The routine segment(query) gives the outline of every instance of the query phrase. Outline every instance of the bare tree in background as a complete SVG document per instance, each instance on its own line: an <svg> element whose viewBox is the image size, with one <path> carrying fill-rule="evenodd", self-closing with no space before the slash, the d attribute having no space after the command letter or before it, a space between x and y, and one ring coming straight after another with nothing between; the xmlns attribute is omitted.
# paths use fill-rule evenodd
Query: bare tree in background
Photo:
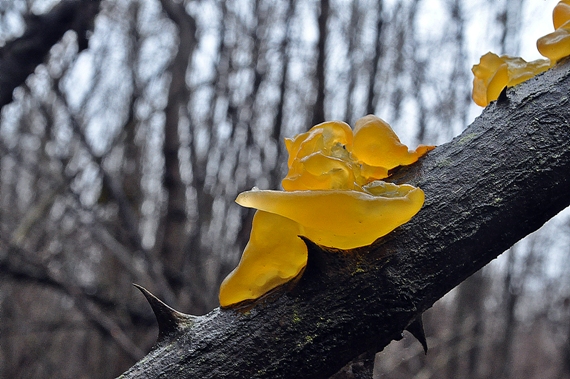
<svg viewBox="0 0 570 379"><path fill-rule="evenodd" d="M425 34L422 10L427 1L234 1L177 1L171 0L65 1L0 2L0 71L2 116L0 122L0 337L0 378L80 377L109 378L118 375L146 353L155 341L156 327L145 300L130 285L139 283L179 310L200 315L216 307L219 283L236 264L248 237L252 213L232 203L238 193L251 187L278 188L285 171L286 154L282 139L308 129L314 123L333 118L351 122L370 112L384 118L412 142L441 143L468 123L471 62L467 62L467 3L459 0L442 1L445 20L433 27L442 33ZM458 370L468 370L473 378L490 372L483 362L501 346L510 346L504 359L492 367L508 378L522 366L523 347L531 341L554 341L548 346L560 359L553 363L544 354L536 356L532 367L555 366L547 378L568 378L568 301L570 284L566 280L548 300L557 306L545 314L533 308L533 287L523 290L510 309L486 290L504 278L504 304L514 301L508 290L533 273L553 283L547 268L537 264L533 270L498 270L481 273L437 307L425 321L432 350L426 359L407 339L396 347L410 347L376 359L377 377L454 377ZM497 43L511 49L520 28L506 2L484 2L505 32ZM513 340L494 341L493 327L511 324ZM441 60L433 60L433 49L440 50ZM535 246L536 258L548 252ZM515 255L527 256L526 244Z"/></svg>

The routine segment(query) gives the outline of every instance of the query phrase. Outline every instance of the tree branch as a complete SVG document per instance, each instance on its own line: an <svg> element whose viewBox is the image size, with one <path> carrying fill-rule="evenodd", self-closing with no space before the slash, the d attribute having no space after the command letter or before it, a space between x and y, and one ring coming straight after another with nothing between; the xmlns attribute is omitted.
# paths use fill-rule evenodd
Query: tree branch
<svg viewBox="0 0 570 379"><path fill-rule="evenodd" d="M235 310L216 309L207 315L195 318L168 339L164 339L141 361L124 374L122 378L327 378L356 356L370 350L379 351L394 339L398 339L407 326L446 293L526 235L536 230L570 203L570 141L568 96L570 63L566 62L508 91L505 98L491 105L459 136L431 152L419 162L394 174L393 181L415 184L425 190L426 202L422 210L409 222L370 246L345 252L319 247L308 241L309 261L303 276L291 291L276 291L249 309Z"/></svg>
<svg viewBox="0 0 570 379"><path fill-rule="evenodd" d="M6 252L0 255L0 278L8 276L16 280L37 284L55 289L72 297L76 308L84 315L86 319L100 331L102 335L108 336L116 342L117 346L123 350L128 356L135 360L143 356L143 352L120 327L115 321L104 313L95 302L108 304L111 303L95 296L86 295L80 287L64 279L53 274L49 269L42 265L27 259L20 247L9 245L5 247Z"/></svg>
<svg viewBox="0 0 570 379"><path fill-rule="evenodd" d="M40 16L30 15L26 17L26 30L23 36L7 43L0 50L0 109L12 101L12 93L14 89L23 83L29 75L33 73L36 67L44 61L53 45L57 43L68 30L74 30L77 34L79 52L87 47L87 33L93 29L94 19L98 12L100 0L72 0L62 2L54 7L50 12Z"/></svg>

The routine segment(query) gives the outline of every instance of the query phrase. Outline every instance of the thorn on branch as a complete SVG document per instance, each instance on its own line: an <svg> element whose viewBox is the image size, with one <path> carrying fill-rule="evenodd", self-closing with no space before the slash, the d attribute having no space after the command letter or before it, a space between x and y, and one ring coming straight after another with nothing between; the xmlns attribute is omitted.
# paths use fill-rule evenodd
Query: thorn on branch
<svg viewBox="0 0 570 379"><path fill-rule="evenodd" d="M193 325L197 317L192 315L181 313L172 308L163 302L143 287L137 284L132 284L141 291L149 303L156 317L159 328L159 332L157 340L157 344L171 340L182 334L187 329Z"/></svg>
<svg viewBox="0 0 570 379"><path fill-rule="evenodd" d="M369 271L373 267L377 267L379 263L379 259L388 262L386 253L379 255L370 253L371 245L347 250L323 246L316 243L304 236L298 236L305 242L308 252L307 264L303 277L311 277L312 280L319 278L322 280L329 280L333 278L352 276L356 273Z"/></svg>
<svg viewBox="0 0 570 379"><path fill-rule="evenodd" d="M312 279L325 279L352 272L359 259L359 255L356 249L352 250L344 250L335 248L331 248L319 245L304 236L298 236L303 240L307 247L308 254L307 265L304 272L303 277L309 277Z"/></svg>
<svg viewBox="0 0 570 379"><path fill-rule="evenodd" d="M413 335L421 344L426 355L428 350L427 342L423 325L422 315L420 314L417 318L412 321L405 329Z"/></svg>
<svg viewBox="0 0 570 379"><path fill-rule="evenodd" d="M506 103L508 102L507 89L507 87L505 86L499 95L497 100L497 104L501 104Z"/></svg>

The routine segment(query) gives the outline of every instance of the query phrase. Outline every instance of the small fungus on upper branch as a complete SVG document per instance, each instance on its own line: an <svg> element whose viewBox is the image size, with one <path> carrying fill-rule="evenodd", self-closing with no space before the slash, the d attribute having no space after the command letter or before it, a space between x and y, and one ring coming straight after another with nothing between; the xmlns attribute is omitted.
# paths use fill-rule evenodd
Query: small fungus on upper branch
<svg viewBox="0 0 570 379"><path fill-rule="evenodd" d="M472 96L475 103L481 106L486 106L492 101L496 100L505 87L512 87L533 77L549 69L559 60L570 55L570 0L562 0L555 7L553 11L553 23L555 31L537 39L537 48L541 55L547 58L528 62L519 57L512 57L507 55L499 56L493 53L489 52L482 56L479 63L473 66L472 71L474 75Z"/></svg>

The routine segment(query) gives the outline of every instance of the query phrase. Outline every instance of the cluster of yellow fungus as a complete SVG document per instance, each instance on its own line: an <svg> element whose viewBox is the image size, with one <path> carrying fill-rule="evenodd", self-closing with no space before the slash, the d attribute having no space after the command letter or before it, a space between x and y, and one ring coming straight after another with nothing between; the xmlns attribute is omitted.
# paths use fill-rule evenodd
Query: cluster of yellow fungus
<svg viewBox="0 0 570 379"><path fill-rule="evenodd" d="M570 55L570 0L561 0L555 7L553 11L553 24L555 31L544 36L537 40L537 47L540 53L544 56L555 62L565 57Z"/></svg>
<svg viewBox="0 0 570 379"><path fill-rule="evenodd" d="M472 96L475 103L481 106L485 106L497 99L504 88L513 86L523 82L547 70L551 67L551 62L547 59L541 59L529 62L519 57L513 57L505 55L499 56L491 52L482 56L479 64L473 66L472 71L474 75Z"/></svg>
<svg viewBox="0 0 570 379"><path fill-rule="evenodd" d="M304 243L298 236L302 235L319 244L344 249L349 249L370 244L380 237L406 222L418 212L424 201L424 192L410 185L398 185L382 181L394 167L412 163L434 147L422 145L412 152L402 144L389 125L378 117L370 115L357 121L353 131L346 123L336 121L319 124L307 132L285 141L289 155L287 176L281 181L285 191L254 190L241 193L235 201L242 206L258 209L253 220L251 235L238 266L228 276L221 285L219 298L222 308L258 298L273 289L292 280L302 272L307 262L307 249Z"/></svg>
<svg viewBox="0 0 570 379"><path fill-rule="evenodd" d="M479 64L473 66L472 71L474 75L472 96L475 103L481 106L486 106L492 101L496 100L504 88L514 86L535 76L549 69L559 60L570 55L570 0L562 0L555 7L553 11L553 23L555 31L537 39L537 46L539 53L547 58L528 62L519 57L511 57L506 55L500 56L490 52L482 56Z"/></svg>

